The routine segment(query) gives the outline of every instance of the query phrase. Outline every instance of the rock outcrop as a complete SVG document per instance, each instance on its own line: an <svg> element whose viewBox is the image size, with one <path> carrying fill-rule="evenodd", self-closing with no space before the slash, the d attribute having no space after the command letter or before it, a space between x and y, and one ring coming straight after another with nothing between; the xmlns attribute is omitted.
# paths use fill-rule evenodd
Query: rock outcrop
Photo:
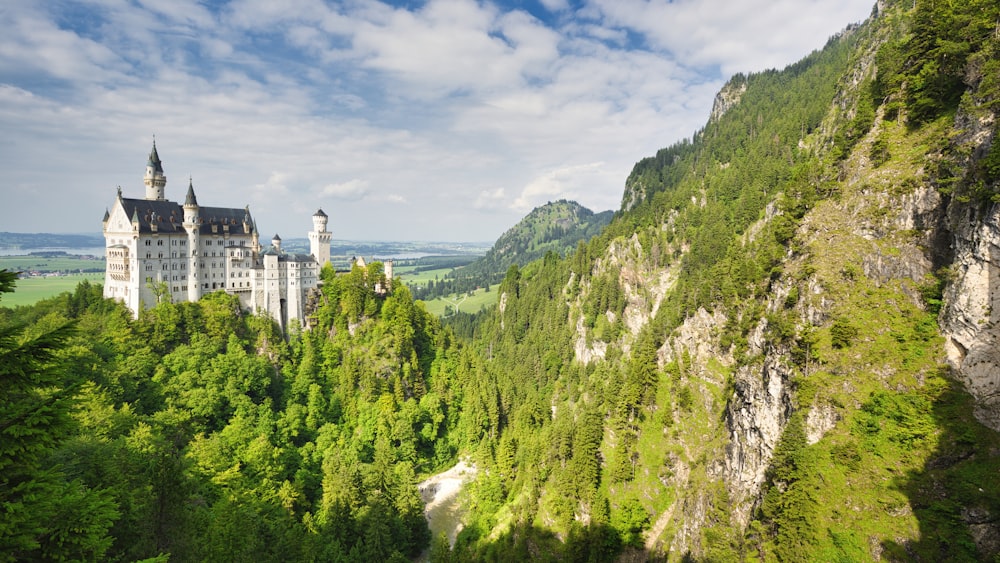
<svg viewBox="0 0 1000 563"><path fill-rule="evenodd" d="M976 417L987 426L1000 432L1000 333L1000 206L993 204L983 211L967 206L954 206L950 215L954 234L954 260L948 270L951 278L944 291L944 305L940 319L941 328L947 339L946 345L949 359L959 378L976 400Z"/></svg>

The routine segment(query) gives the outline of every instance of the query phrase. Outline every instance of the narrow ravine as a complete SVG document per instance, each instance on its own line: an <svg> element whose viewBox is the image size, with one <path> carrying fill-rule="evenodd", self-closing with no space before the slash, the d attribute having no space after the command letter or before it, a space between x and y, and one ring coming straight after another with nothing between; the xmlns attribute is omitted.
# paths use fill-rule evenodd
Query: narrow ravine
<svg viewBox="0 0 1000 563"><path fill-rule="evenodd" d="M418 484L418 489L425 504L424 512L433 538L444 532L450 545L454 545L457 536L463 526L463 519L466 509L459 494L466 483L474 479L477 473L477 468L467 460L463 459L446 471L433 476ZM417 561L427 561L429 552L425 551Z"/></svg>

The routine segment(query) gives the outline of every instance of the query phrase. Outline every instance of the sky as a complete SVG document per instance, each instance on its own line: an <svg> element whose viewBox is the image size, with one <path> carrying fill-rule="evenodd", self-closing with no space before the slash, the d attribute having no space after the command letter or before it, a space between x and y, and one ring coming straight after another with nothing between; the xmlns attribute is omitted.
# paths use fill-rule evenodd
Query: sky
<svg viewBox="0 0 1000 563"><path fill-rule="evenodd" d="M154 138L167 178L166 199L182 202L190 181L202 206L249 207L264 237L303 238L318 207L327 212L334 239L491 242L535 207L559 199L574 200L595 211L619 209L626 179L634 163L704 127L717 91L732 74L781 68L822 47L830 36L870 15L874 0L348 0L337 2L318 0L2 0L0 12L0 232L97 233L120 185L126 197L144 198L143 173Z"/></svg>

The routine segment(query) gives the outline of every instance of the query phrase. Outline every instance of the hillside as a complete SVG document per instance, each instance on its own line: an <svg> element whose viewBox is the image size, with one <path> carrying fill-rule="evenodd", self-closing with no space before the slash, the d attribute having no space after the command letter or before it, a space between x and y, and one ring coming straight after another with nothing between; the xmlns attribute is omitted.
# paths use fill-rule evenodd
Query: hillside
<svg viewBox="0 0 1000 563"><path fill-rule="evenodd" d="M1000 486L1000 413L996 399L998 275L993 246L1000 241L1000 143L995 143L1000 102L998 12L995 2L918 2L880 2L870 20L831 39L824 49L781 71L735 76L720 94L710 122L692 137L638 163L627 181L621 211L602 234L564 260L553 256L510 271L500 286L499 308L473 332L490 382L480 418L477 457L482 469L471 496L475 511L456 548L459 559L499 560L550 554L554 560L610 560L624 548L628 557L676 560L985 560L1000 554Z"/></svg>
<svg viewBox="0 0 1000 563"><path fill-rule="evenodd" d="M536 208L500 237L486 254L472 263L457 269L429 291L421 294L430 296L464 292L499 283L511 265L522 266L551 252L563 257L582 241L587 241L599 233L610 221L613 215L611 211L595 213L573 201L559 200Z"/></svg>
<svg viewBox="0 0 1000 563"><path fill-rule="evenodd" d="M998 395L1000 320L1000 6L993 0L954 2L885 0L868 21L831 39L823 49L784 69L734 77L723 89L708 123L690 138L639 161L625 183L621 209L604 229L564 257L558 251L506 269L494 308L464 319L461 332L441 323L402 286L376 292L387 281L378 261L339 275L326 267L310 330L282 334L269 317L248 315L234 296L217 291L194 303L159 303L136 318L91 283L28 307L0 308L0 560L408 561L428 552L432 561L991 561L1000 556L1000 399ZM431 538L417 482L461 461L475 467L476 480L458 496L468 515L453 547L444 535ZM548 220L523 229L517 248L541 247ZM0 298L16 287L16 276L0 269Z"/></svg>

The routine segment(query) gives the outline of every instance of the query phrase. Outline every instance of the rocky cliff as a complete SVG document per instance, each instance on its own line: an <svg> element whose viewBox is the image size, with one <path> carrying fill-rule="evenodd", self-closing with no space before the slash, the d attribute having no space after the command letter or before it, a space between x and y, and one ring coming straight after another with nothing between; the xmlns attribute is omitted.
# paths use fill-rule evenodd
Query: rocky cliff
<svg viewBox="0 0 1000 563"><path fill-rule="evenodd" d="M880 2L872 19L832 39L825 49L784 70L735 78L719 95L706 129L637 163L627 181L619 215L605 232L563 263L536 264L504 283L501 331L492 338L518 362L536 357L543 368L497 376L538 386L550 414L546 423L520 424L519 390L500 391L513 416L507 433L522 444L515 458L531 476L510 485L509 508L573 546L575 525L608 523L632 549L670 560L733 560L760 557L784 560L896 560L993 558L1000 550L1000 490L991 477L1000 471L1000 353L997 345L1000 272L1000 150L994 146L1000 100L998 41L977 17L1000 15L996 5L945 6L919 2ZM582 459L574 450L594 452L594 435L578 429L597 420L603 425L595 456ZM961 52L966 66L940 67Z"/></svg>

